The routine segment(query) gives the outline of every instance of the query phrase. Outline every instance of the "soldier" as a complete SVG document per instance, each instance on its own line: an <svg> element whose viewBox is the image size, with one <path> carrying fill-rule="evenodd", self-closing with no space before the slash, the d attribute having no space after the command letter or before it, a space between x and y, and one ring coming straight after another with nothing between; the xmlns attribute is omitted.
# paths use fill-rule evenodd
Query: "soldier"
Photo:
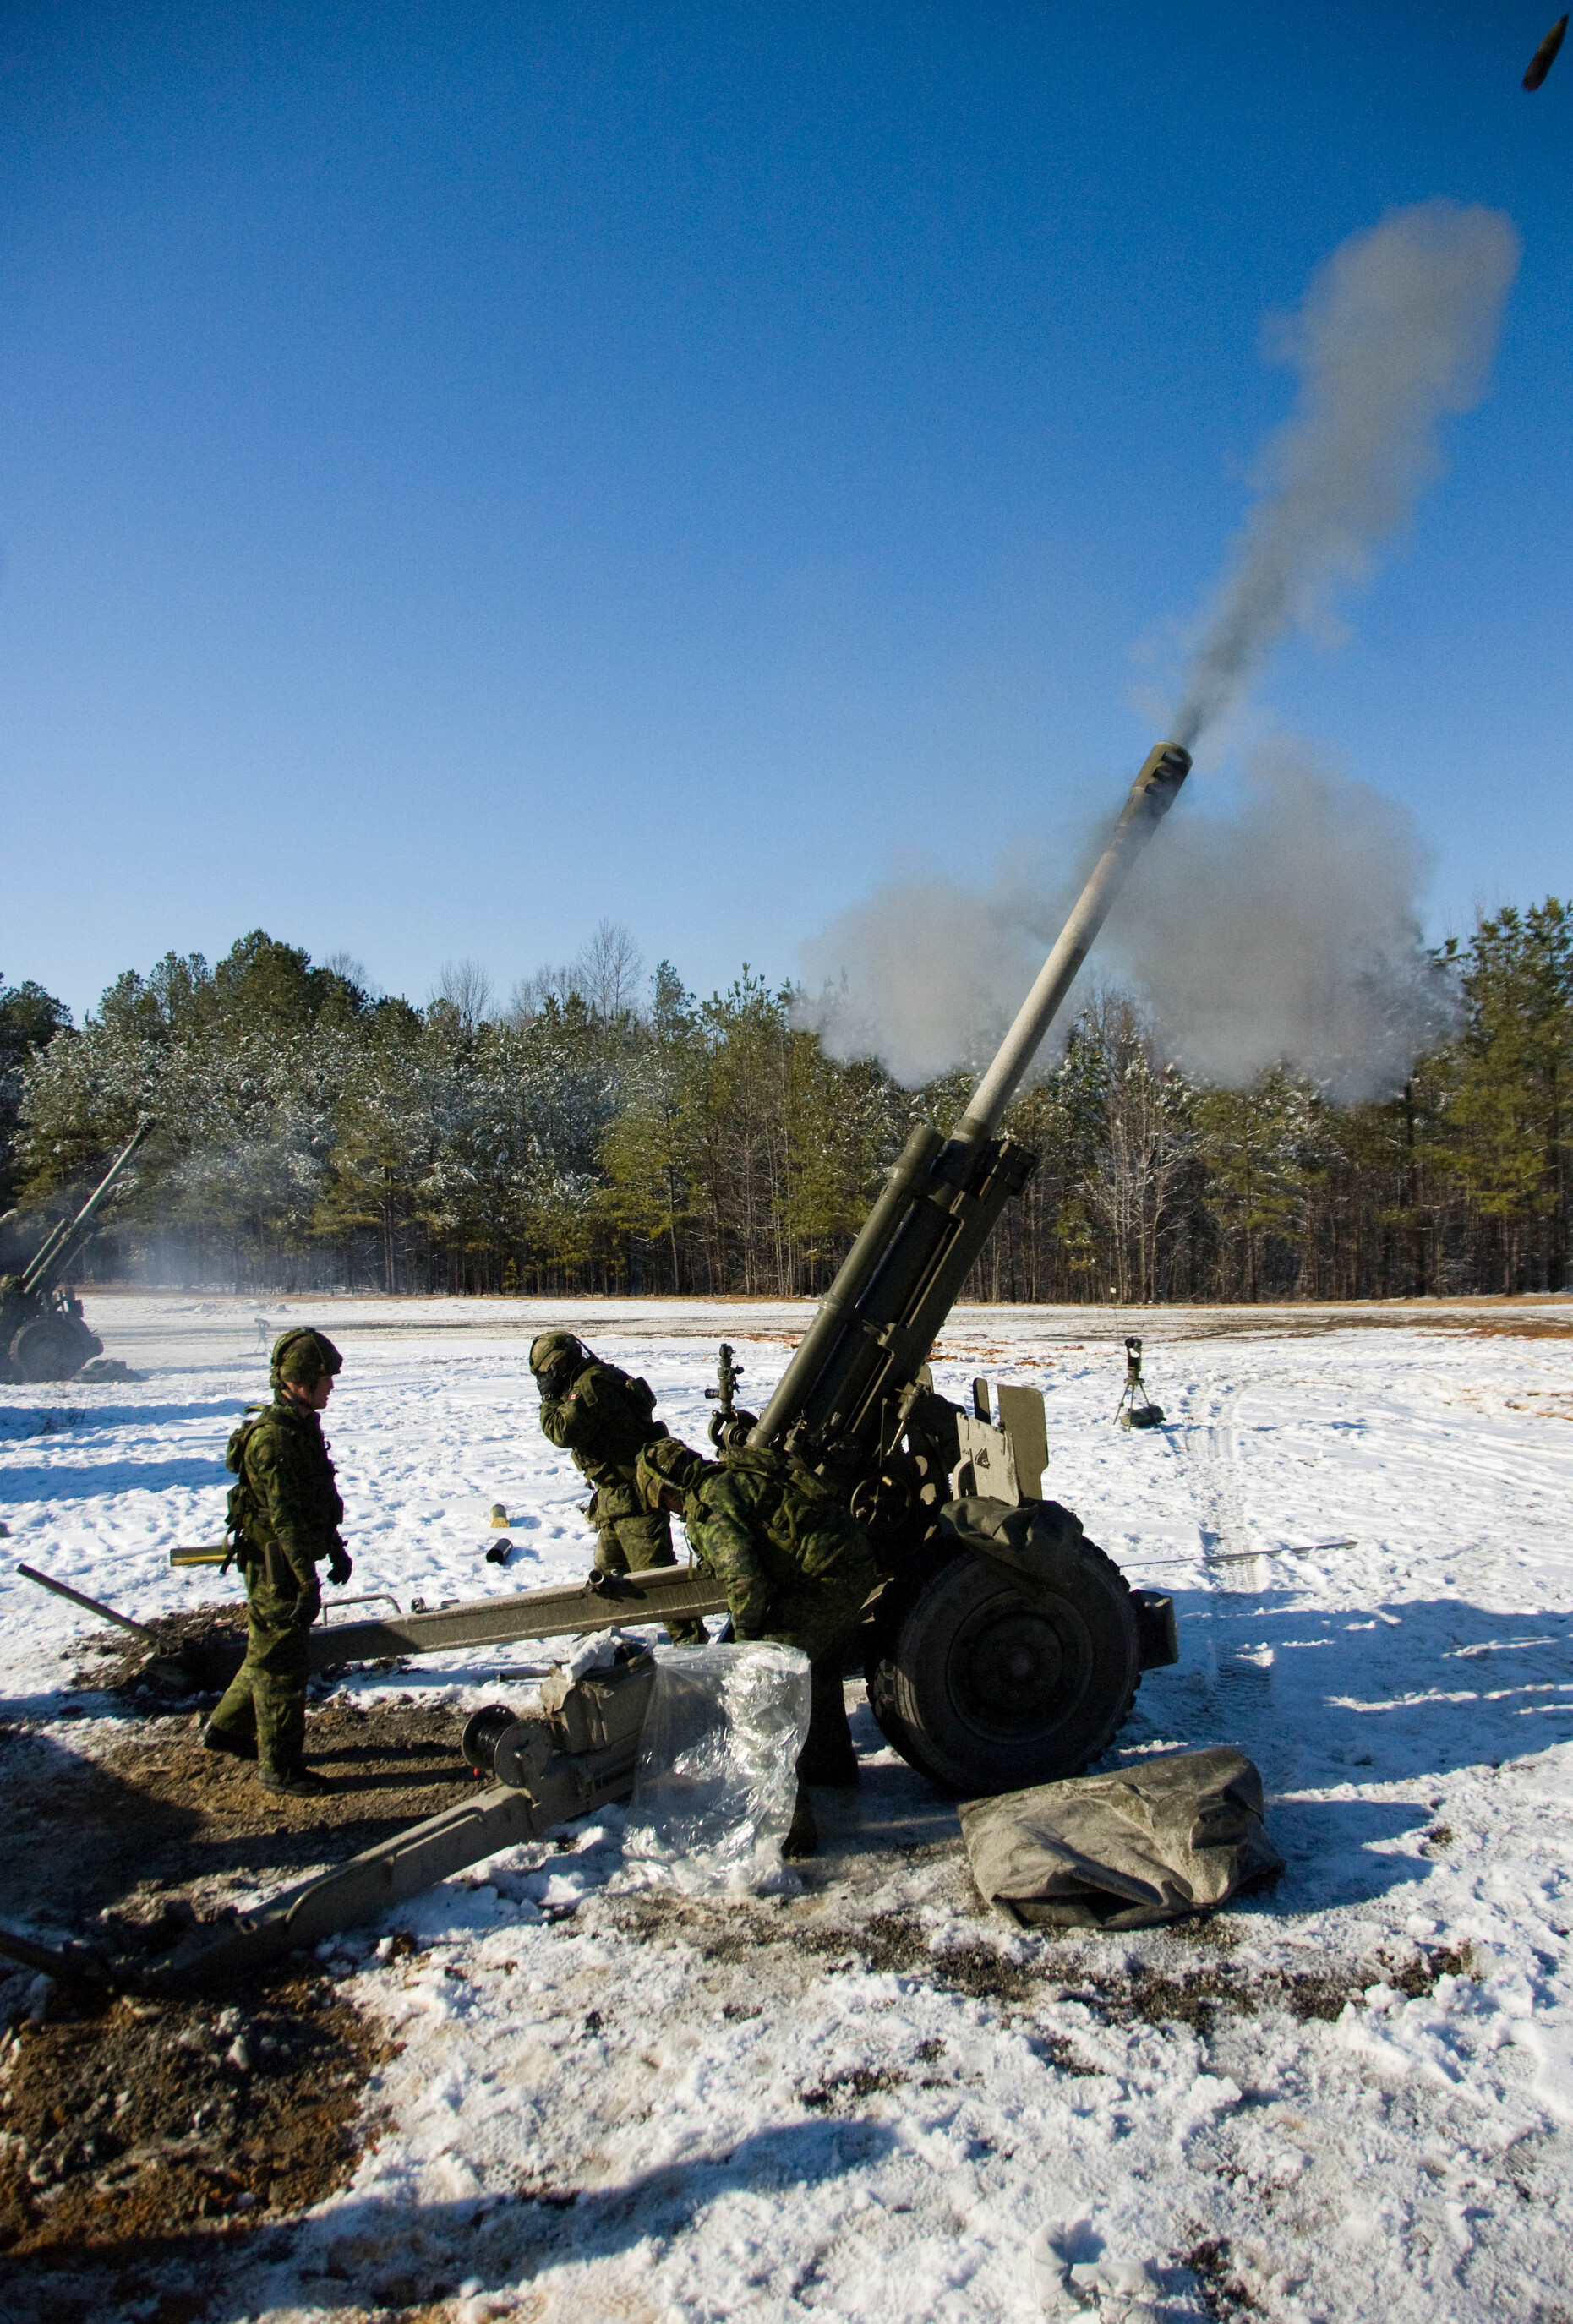
<svg viewBox="0 0 1573 2324"><path fill-rule="evenodd" d="M663 1424L653 1419L654 1396L646 1382L596 1358L573 1334L551 1330L532 1341L529 1363L541 1389L541 1423L549 1442L568 1452L595 1490L588 1513L598 1536L595 1564L598 1572L623 1573L675 1565L669 1517L663 1509L645 1506L634 1486L634 1464L642 1447L668 1434ZM707 1635L700 1621L678 1621L667 1625L673 1643L703 1643Z"/></svg>
<svg viewBox="0 0 1573 2324"><path fill-rule="evenodd" d="M742 1641L770 1639L800 1649L810 1660L812 1689L810 1729L798 1763L799 1801L786 1846L789 1855L812 1854L818 1837L805 1786L855 1784L859 1772L846 1713L841 1672L845 1650L880 1576L867 1536L825 1485L772 1449L747 1447L727 1450L718 1462L709 1462L669 1435L645 1445L637 1461L636 1480L645 1506L681 1516L697 1559L726 1589L736 1636Z"/></svg>
<svg viewBox="0 0 1573 2324"><path fill-rule="evenodd" d="M350 1579L351 1563L338 1529L344 1512L319 1416L326 1407L343 1359L324 1333L301 1327L283 1333L273 1344L270 1374L274 1400L246 1418L230 1437L227 1461L238 1480L230 1496L227 1525L248 1592L248 1643L245 1662L203 1730L204 1748L256 1762L259 1784L271 1793L309 1798L329 1789L328 1780L303 1761L309 1629L322 1605L316 1567L324 1559L336 1586Z"/></svg>

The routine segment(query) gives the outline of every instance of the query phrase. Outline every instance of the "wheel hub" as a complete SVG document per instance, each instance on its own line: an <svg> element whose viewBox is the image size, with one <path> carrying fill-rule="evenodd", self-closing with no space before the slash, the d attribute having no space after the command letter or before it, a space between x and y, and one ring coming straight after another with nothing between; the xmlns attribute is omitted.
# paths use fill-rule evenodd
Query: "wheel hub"
<svg viewBox="0 0 1573 2324"><path fill-rule="evenodd" d="M981 1608L958 1631L950 1655L950 1675L955 1699L969 1720L985 1732L1018 1738L1041 1732L1063 1716L1068 1689L1075 1699L1074 1667L1079 1659L1048 1611L1009 1598Z"/></svg>

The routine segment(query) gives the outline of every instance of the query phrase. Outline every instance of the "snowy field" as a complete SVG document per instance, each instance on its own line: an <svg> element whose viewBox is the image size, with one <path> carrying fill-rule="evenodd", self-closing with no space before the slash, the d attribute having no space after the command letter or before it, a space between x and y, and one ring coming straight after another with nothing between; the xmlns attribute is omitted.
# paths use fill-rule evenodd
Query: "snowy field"
<svg viewBox="0 0 1573 2324"><path fill-rule="evenodd" d="M1262 1766L1285 1877L1199 1932L1026 1938L983 1914L967 1878L955 1819L854 1714L865 1778L856 1795L819 1794L826 1848L791 1897L660 1913L621 1861L615 1812L553 1848L518 1849L398 1913L422 1949L402 1960L375 1929L336 1957L348 1992L404 2044L369 2093L389 2127L282 2256L231 2263L224 2317L365 2316L428 2304L458 2319L976 2319L1039 2315L1026 2251L1034 2229L1062 2222L1075 2256L1145 2262L1166 2316L1413 2319L1573 2318L1573 1303L1401 1311L963 1311L939 1352L937 1385L959 1397L976 1370L1045 1388L1051 1492L1140 1583L1173 1591L1183 1655L1149 1676L1111 1762L1175 1746L1235 1742ZM62 1749L94 1754L136 1729L99 1698L61 1692L88 1618L15 1577L19 1557L139 1617L235 1597L212 1572L171 1574L168 1549L218 1536L227 1432L266 1383L259 1346L287 1322L321 1320L347 1355L328 1418L360 1591L430 1603L579 1577L590 1557L577 1475L540 1437L525 1354L531 1332L560 1318L653 1383L669 1425L699 1443L718 1337L736 1345L753 1404L777 1377L806 1310L747 1303L270 1302L89 1297L88 1318L143 1381L0 1390L0 1497L11 1538L0 1590L0 1716L40 1722ZM510 1693L497 1648L351 1683L365 1706L393 1692L473 1704ZM1124 1329L1144 1331L1163 1429L1127 1435L1113 1428ZM517 1551L505 1572L482 1562L486 1509L503 1501Z"/></svg>

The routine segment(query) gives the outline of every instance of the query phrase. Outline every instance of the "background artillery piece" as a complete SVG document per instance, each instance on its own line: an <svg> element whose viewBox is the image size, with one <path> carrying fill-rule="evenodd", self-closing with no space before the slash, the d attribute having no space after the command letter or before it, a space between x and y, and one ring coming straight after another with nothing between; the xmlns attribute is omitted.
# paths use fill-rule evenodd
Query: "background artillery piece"
<svg viewBox="0 0 1573 2324"><path fill-rule="evenodd" d="M24 1269L0 1279L0 1381L40 1384L69 1379L102 1351L102 1342L88 1327L80 1302L68 1286L66 1277L95 1230L97 1213L153 1126L142 1121L98 1184L73 1215L60 1222L44 1240Z"/></svg>

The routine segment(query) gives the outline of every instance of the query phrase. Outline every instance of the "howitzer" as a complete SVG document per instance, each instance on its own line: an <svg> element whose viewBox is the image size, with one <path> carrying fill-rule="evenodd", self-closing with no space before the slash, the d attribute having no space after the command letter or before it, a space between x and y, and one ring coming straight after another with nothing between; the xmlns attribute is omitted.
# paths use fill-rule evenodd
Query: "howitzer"
<svg viewBox="0 0 1573 2324"><path fill-rule="evenodd" d="M1001 1213L1031 1176L1037 1157L998 1130L1134 859L1171 804L1191 766L1189 752L1170 742L1148 755L1109 842L1004 1042L948 1138L928 1124L916 1129L748 1441L781 1449L837 1487L871 1536L886 1576L864 1642L870 1702L883 1732L910 1763L949 1788L973 1793L1011 1790L1074 1774L1104 1750L1127 1713L1142 1670L1176 1658L1172 1603L1156 1593L1134 1592L1069 1511L1039 1497L1021 1391L1001 1390L998 1421L990 1420L983 1382L970 1413L934 1394L927 1359Z"/></svg>
<svg viewBox="0 0 1573 2324"><path fill-rule="evenodd" d="M102 1342L87 1326L80 1302L64 1284L67 1274L93 1232L97 1213L153 1124L142 1121L95 1189L74 1214L56 1223L22 1273L8 1275L0 1286L0 1379L40 1384L70 1379L92 1358L102 1353Z"/></svg>
<svg viewBox="0 0 1573 2324"><path fill-rule="evenodd" d="M0 1955L65 1980L116 1990L180 1996L251 1978L272 1962L346 1928L360 1924L458 1870L632 1793L643 1724L656 1671L651 1653L632 1644L619 1646L610 1667L572 1680L560 1671L550 1675L540 1690L539 1708L521 1717L504 1705L488 1706L470 1718L463 1736L464 1757L477 1778L492 1777L489 1787L422 1821L406 1827L347 1862L276 1895L260 1906L190 1928L170 1951L124 1950L105 1939L57 1941L0 1926Z"/></svg>

